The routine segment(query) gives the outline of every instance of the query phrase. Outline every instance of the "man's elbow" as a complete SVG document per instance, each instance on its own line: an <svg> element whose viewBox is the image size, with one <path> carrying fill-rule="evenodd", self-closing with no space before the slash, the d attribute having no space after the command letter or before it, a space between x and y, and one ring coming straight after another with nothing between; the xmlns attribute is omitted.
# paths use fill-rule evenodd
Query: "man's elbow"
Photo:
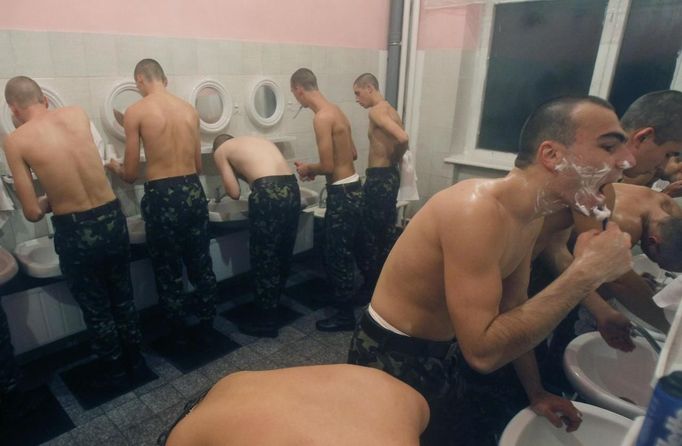
<svg viewBox="0 0 682 446"><path fill-rule="evenodd" d="M43 211L37 208L35 209L25 209L27 208L23 209L23 213L26 219L31 222L36 222L40 220L44 217L44 215Z"/></svg>
<svg viewBox="0 0 682 446"><path fill-rule="evenodd" d="M409 137L406 132L402 134L397 137L397 141L398 145L403 146L407 146L409 142Z"/></svg>
<svg viewBox="0 0 682 446"><path fill-rule="evenodd" d="M131 184L132 184L136 181L138 177L136 173L132 173L126 172L125 171L121 173L121 179L125 182Z"/></svg>
<svg viewBox="0 0 682 446"><path fill-rule="evenodd" d="M238 200L240 197L240 191L228 191L227 193L230 198L234 200Z"/></svg>
<svg viewBox="0 0 682 446"><path fill-rule="evenodd" d="M464 359L471 368L478 373L483 374L489 374L495 371L504 365L499 357L495 354L480 352L463 352Z"/></svg>

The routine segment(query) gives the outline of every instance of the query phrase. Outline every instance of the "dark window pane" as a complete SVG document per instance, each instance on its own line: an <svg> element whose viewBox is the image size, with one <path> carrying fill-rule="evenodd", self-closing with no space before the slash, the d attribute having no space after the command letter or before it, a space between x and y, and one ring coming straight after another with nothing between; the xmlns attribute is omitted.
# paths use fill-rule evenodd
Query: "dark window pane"
<svg viewBox="0 0 682 446"><path fill-rule="evenodd" d="M571 94L578 95L588 94L602 30L607 0L561 0L500 4L495 7L494 27L489 60L478 144L479 148L516 153L519 133L526 118L538 105L554 97Z"/></svg>
<svg viewBox="0 0 682 446"><path fill-rule="evenodd" d="M621 116L633 101L640 96L651 91L669 89L674 73L677 57L682 45L682 0L632 0L629 14L609 99Z"/></svg>

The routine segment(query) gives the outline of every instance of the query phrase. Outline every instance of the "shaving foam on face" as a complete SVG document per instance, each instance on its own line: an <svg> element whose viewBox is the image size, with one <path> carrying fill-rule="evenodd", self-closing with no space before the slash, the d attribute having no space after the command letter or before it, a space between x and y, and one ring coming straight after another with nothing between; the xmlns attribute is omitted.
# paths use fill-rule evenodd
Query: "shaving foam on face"
<svg viewBox="0 0 682 446"><path fill-rule="evenodd" d="M617 165L617 167L623 170L625 170L629 169L633 167L627 160L626 160L619 162Z"/></svg>
<svg viewBox="0 0 682 446"><path fill-rule="evenodd" d="M609 218L611 214L611 211L605 206L601 207L597 206L594 206L591 210L591 211L595 218L599 221L603 221Z"/></svg>

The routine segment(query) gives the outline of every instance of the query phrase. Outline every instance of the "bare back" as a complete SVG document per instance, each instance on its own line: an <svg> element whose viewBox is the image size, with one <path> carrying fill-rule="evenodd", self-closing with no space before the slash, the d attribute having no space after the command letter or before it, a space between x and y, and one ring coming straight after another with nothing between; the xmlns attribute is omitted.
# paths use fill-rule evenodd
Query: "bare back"
<svg viewBox="0 0 682 446"><path fill-rule="evenodd" d="M244 136L231 139L226 142L218 149L227 160L238 175L242 177L250 184L257 179L267 176L282 175L288 175L292 174L291 170L280 150L271 142L263 138Z"/></svg>
<svg viewBox="0 0 682 446"><path fill-rule="evenodd" d="M418 446L419 436L428 423L428 406L424 398L409 386L381 371L364 367L338 364L334 365L299 367L261 372L241 372L230 375L218 382L199 405L175 427L167 442L167 446L178 446L200 444L214 446L329 446L364 445Z"/></svg>
<svg viewBox="0 0 682 446"><path fill-rule="evenodd" d="M370 111L370 121L368 134L370 146L369 148L368 167L387 167L397 165L404 155L404 149L397 149L397 142L394 137L376 123L380 119L389 119L397 124L402 128L404 128L402 121L397 112L387 101L383 100L373 107Z"/></svg>
<svg viewBox="0 0 682 446"><path fill-rule="evenodd" d="M198 172L197 157L200 149L199 120L196 110L188 103L165 91L152 93L148 95L127 110L124 122L127 124L129 120L139 125L139 134L143 142L146 159L146 174L147 180L151 180L192 174Z"/></svg>
<svg viewBox="0 0 682 446"><path fill-rule="evenodd" d="M102 161L92 136L89 118L80 107L63 107L47 113L22 125L8 137L8 145L18 150L23 161L33 170L48 198L53 211L57 215L87 210L102 205L116 198L106 177Z"/></svg>
<svg viewBox="0 0 682 446"><path fill-rule="evenodd" d="M327 176L327 182L334 182L348 177L355 174L354 162L354 146L352 138L350 122L340 108L334 104L330 104L318 112L315 117L315 120L322 118L331 122L331 131L333 150L333 173L331 177Z"/></svg>
<svg viewBox="0 0 682 446"><path fill-rule="evenodd" d="M530 252L542 225L542 217L529 222L518 221L507 208L514 199L507 191L506 179L493 180L468 180L460 182L434 195L412 219L390 253L382 270L371 304L378 314L396 328L412 336L441 341L454 339L455 332L449 307L451 296L446 296L446 285L449 280L459 280L455 277L446 277L447 262L464 264L478 251L495 251L496 265L491 265L494 274L485 286L498 290L500 298L498 307L504 307L506 295L512 295L528 284L516 283L524 274L523 267L529 267Z"/></svg>

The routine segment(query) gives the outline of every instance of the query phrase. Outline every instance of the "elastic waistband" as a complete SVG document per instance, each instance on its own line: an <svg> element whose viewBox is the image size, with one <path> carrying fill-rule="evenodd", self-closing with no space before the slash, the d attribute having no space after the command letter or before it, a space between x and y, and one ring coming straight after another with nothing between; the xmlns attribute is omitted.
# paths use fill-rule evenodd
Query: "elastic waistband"
<svg viewBox="0 0 682 446"><path fill-rule="evenodd" d="M360 181L354 181L356 182L335 185L331 184L327 184L326 188L327 188L328 193L351 192L361 190L362 186Z"/></svg>
<svg viewBox="0 0 682 446"><path fill-rule="evenodd" d="M297 183L294 174L290 174L288 175L279 175L265 176L257 179L253 181L252 187L260 187L268 185L281 185L293 183Z"/></svg>
<svg viewBox="0 0 682 446"><path fill-rule="evenodd" d="M154 189L166 188L182 184L200 184L198 174L189 174L191 175L178 176L152 180L145 182L144 185L145 190Z"/></svg>
<svg viewBox="0 0 682 446"><path fill-rule="evenodd" d="M452 358L456 351L458 344L454 341L447 342L443 341L433 341L407 336L403 336L392 332L382 327L372 319L366 310L360 320L359 325L363 331L383 348L415 356L426 356L446 360Z"/></svg>
<svg viewBox="0 0 682 446"><path fill-rule="evenodd" d="M120 208L120 204L118 199L114 199L114 200L94 208L84 211L58 215L52 215L52 221L55 226L62 227L89 220L93 220L102 215L111 212Z"/></svg>

